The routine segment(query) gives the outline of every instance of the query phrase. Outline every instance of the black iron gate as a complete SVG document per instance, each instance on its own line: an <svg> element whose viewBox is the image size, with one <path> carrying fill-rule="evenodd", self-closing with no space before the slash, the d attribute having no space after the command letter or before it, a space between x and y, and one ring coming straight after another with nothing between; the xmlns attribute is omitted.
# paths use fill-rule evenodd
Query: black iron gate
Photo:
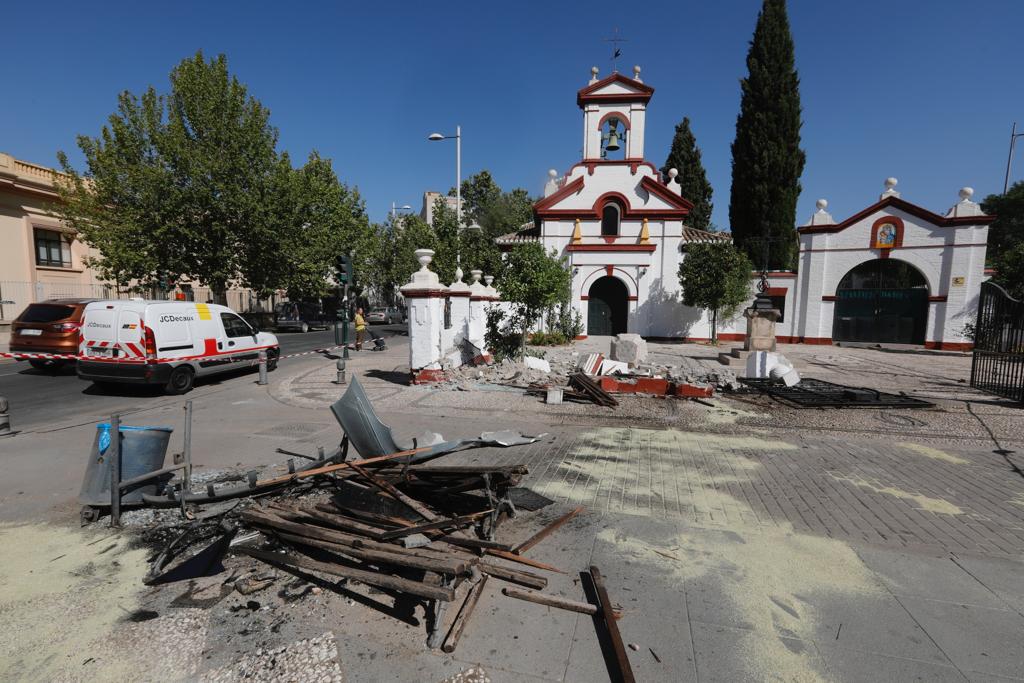
<svg viewBox="0 0 1024 683"><path fill-rule="evenodd" d="M971 386L980 390L1024 403L1024 303L1013 298L999 286L990 282L984 282L981 288L975 334L971 381Z"/></svg>

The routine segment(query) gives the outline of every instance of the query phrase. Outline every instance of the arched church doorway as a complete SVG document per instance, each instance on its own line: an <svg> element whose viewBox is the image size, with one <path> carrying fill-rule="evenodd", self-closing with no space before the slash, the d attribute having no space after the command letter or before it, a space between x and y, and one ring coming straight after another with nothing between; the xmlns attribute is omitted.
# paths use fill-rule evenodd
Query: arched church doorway
<svg viewBox="0 0 1024 683"><path fill-rule="evenodd" d="M907 263L896 259L874 259L860 264L849 271L840 282L836 292L837 296L832 337L838 341L917 344L924 344L928 314L928 288L926 280L919 270Z"/></svg>
<svg viewBox="0 0 1024 683"><path fill-rule="evenodd" d="M590 288L589 292L587 332L589 336L615 335L627 332L628 303L628 291L624 283L617 278L610 276L605 276L596 280Z"/></svg>

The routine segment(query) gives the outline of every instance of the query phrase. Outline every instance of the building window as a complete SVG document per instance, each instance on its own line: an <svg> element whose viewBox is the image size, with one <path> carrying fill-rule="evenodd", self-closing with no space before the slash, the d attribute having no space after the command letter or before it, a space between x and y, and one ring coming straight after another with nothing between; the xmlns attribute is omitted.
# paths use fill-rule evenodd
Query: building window
<svg viewBox="0 0 1024 683"><path fill-rule="evenodd" d="M621 218L621 210L617 203L612 202L608 202L605 206L602 212L601 231L601 236L615 236L619 235L620 222Z"/></svg>
<svg viewBox="0 0 1024 683"><path fill-rule="evenodd" d="M56 231L34 228L34 235L37 266L71 268L71 257L70 246L61 233Z"/></svg>

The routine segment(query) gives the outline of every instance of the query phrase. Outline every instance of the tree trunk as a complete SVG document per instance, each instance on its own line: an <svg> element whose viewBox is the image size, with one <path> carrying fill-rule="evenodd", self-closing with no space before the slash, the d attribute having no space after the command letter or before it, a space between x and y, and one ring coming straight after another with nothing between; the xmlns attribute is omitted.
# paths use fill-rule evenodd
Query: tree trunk
<svg viewBox="0 0 1024 683"><path fill-rule="evenodd" d="M213 303L220 305L226 306L228 305L227 298L227 289L225 284L211 284L211 290L213 299Z"/></svg>
<svg viewBox="0 0 1024 683"><path fill-rule="evenodd" d="M717 309L713 309L712 312L711 339L713 345L717 345L718 341L717 328Z"/></svg>

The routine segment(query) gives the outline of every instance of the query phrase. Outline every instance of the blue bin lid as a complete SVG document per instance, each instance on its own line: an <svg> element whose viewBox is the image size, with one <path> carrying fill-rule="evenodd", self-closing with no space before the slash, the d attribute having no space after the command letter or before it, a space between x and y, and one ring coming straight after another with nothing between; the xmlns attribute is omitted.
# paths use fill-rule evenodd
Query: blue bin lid
<svg viewBox="0 0 1024 683"><path fill-rule="evenodd" d="M145 431L149 430L154 431L158 431L173 432L174 427L158 426L138 426L120 425L118 430L122 432L129 431ZM100 430L109 431L111 427L110 423L97 423L97 429Z"/></svg>

